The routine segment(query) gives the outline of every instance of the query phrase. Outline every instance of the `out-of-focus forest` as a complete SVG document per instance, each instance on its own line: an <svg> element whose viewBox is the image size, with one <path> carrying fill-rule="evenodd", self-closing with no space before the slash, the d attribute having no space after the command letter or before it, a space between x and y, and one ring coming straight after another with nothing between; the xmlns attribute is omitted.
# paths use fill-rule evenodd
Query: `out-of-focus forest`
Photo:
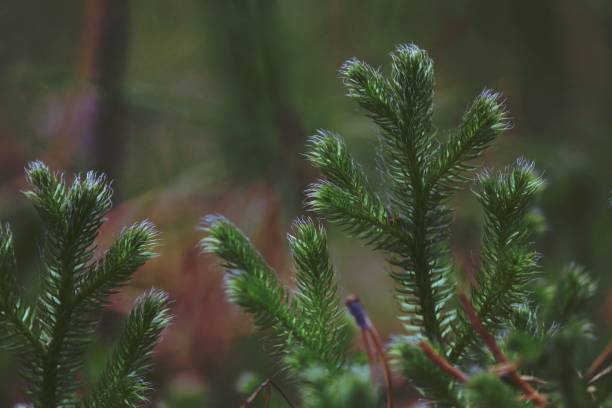
<svg viewBox="0 0 612 408"><path fill-rule="evenodd" d="M11 223L15 231L20 279L31 297L36 294L42 226L21 191L25 185L23 167L37 158L69 173L91 169L107 172L114 181L115 205L99 239L101 250L126 224L149 217L163 232L160 256L140 270L128 289L116 295L104 316L96 342L90 347L85 381L96 378L133 298L151 285L170 291L175 319L159 347L153 377L157 390L151 397L155 407L236 407L245 398L237 390L250 374L262 379L278 371L271 358L266 357L248 319L224 299L221 273L214 258L201 255L196 245L202 234L195 229L202 214L223 212L251 236L271 264L289 277L285 234L293 218L303 212L303 189L318 176L303 158L306 137L321 127L340 132L363 163L375 165L375 128L346 96L336 71L345 59L356 56L375 65L385 65L388 53L399 43L413 42L428 50L437 65L436 121L440 132L455 125L472 97L486 86L504 93L515 125L483 160L489 166L503 166L519 155L535 161L548 185L538 204L547 223L537 241L545 274L555 274L570 260L586 266L606 289L611 287L612 209L609 204L612 182L612 3L604 1L416 1L382 0L283 1L263 0L146 0L29 1L5 0L0 5L0 220ZM389 275L380 257L331 228L331 249L345 293L358 293L383 335L400 332ZM468 190L458 195L453 230L453 253L467 273L478 263L481 217L474 196ZM0 407L22 402L15 361L0 353ZM592 310L595 320L612 333L612 291L603 290Z"/></svg>

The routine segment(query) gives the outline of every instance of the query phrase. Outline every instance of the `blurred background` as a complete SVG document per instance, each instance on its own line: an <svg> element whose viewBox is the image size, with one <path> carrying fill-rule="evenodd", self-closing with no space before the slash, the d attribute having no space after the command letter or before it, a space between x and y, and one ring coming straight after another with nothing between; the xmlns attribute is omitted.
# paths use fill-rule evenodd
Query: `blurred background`
<svg viewBox="0 0 612 408"><path fill-rule="evenodd" d="M520 155L534 161L549 183L538 204L547 224L537 242L545 273L554 274L570 260L584 265L600 280L602 289L592 312L598 324L611 334L612 302L610 265L612 242L612 210L608 203L612 186L612 3L601 0L484 1L333 0L329 1L219 0L129 0L43 1L3 0L0 11L0 220L14 225L21 279L27 292L35 296L41 224L20 191L25 187L23 167L36 158L68 173L92 169L107 172L114 181L115 206L100 236L101 247L107 246L124 225L149 217L163 232L162 254L139 272L131 285L115 297L103 318L99 336L91 348L84 381L95 379L135 296L152 285L170 291L176 320L159 347L153 377L158 391L151 397L156 407L236 407L243 399L238 384L275 373L274 362L265 355L248 319L224 300L221 271L213 258L200 255L196 245L202 234L195 229L204 213L224 213L248 233L283 278L290 284L291 268L286 256L285 236L293 219L303 213L303 189L318 176L303 158L306 137L322 127L340 132L366 167L373 170L377 131L348 98L336 73L341 63L354 56L386 69L389 53L398 43L413 42L428 50L435 62L437 84L435 121L441 133L457 124L470 99L486 86L504 93L515 125L482 159L486 166L504 166ZM358 293L383 335L401 332L387 268L382 257L330 227L332 253L344 293ZM457 261L468 272L478 266L481 214L470 189L457 195L452 246ZM22 401L14 361L0 353L0 407Z"/></svg>

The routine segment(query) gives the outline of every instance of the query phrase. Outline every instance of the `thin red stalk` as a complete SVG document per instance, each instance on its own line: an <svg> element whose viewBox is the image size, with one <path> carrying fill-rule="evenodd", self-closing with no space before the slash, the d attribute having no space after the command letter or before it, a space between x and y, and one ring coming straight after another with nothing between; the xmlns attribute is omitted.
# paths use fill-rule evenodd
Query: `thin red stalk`
<svg viewBox="0 0 612 408"><path fill-rule="evenodd" d="M370 377L373 386L374 384L374 367L376 362L374 353L373 353L371 345L369 339L367 330L365 328L361 328L362 339L364 346L368 358L370 373Z"/></svg>
<svg viewBox="0 0 612 408"><path fill-rule="evenodd" d="M266 389L264 396L264 408L269 408L270 404L271 397L272 393L272 389L269 385Z"/></svg>
<svg viewBox="0 0 612 408"><path fill-rule="evenodd" d="M368 335L374 344L374 348L380 360L383 367L385 381L387 389L387 408L393 408L393 398L392 377L385 353L382 341L376 329L370 320L365 310L357 297L353 295L347 297L345 304L355 320L356 324L360 327L364 344L370 365L371 378L373 379L373 369L375 361L374 354L369 344Z"/></svg>
<svg viewBox="0 0 612 408"><path fill-rule="evenodd" d="M424 341L420 341L419 346L426 356L447 373L458 381L462 383L467 383L468 379L467 375L457 368L453 366L443 357L436 352L428 343Z"/></svg>
<svg viewBox="0 0 612 408"><path fill-rule="evenodd" d="M508 365L508 374L512 380L522 391L525 395L526 399L534 402L539 407L545 407L547 404L546 399L540 394L528 383L522 379L515 367L510 364L508 360L499 347L495 339L484 326L480 320L476 311L470 301L464 293L460 293L459 299L468 318L472 326L477 333L491 352L499 364Z"/></svg>
<svg viewBox="0 0 612 408"><path fill-rule="evenodd" d="M393 408L393 397L392 376L391 372L386 356L382 342L378 333L373 325L367 329L373 341L383 368L384 375L387 388L387 408Z"/></svg>

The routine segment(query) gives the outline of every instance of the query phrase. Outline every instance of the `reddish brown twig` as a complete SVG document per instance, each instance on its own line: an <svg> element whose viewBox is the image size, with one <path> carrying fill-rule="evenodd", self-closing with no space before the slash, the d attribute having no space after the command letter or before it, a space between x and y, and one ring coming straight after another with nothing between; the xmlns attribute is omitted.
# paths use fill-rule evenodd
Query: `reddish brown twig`
<svg viewBox="0 0 612 408"><path fill-rule="evenodd" d="M589 385L594 383L603 377L611 373L612 371L612 366L608 364L608 366L604 368L601 370L588 381Z"/></svg>
<svg viewBox="0 0 612 408"><path fill-rule="evenodd" d="M490 371L497 375L499 378L508 374L513 370L517 370L518 366L514 363L510 362L505 362L507 363L502 363L495 365L490 368Z"/></svg>
<svg viewBox="0 0 612 408"><path fill-rule="evenodd" d="M534 384L546 385L548 382L540 378L532 376L524 375L522 375L521 378L525 381L529 383Z"/></svg>
<svg viewBox="0 0 612 408"><path fill-rule="evenodd" d="M271 379L267 378L267 379L263 381L240 407L241 408L248 408L263 391L265 391L264 398L264 407L268 408L271 398L271 392L273 388L278 392L291 408L295 408L294 406L280 387L277 386Z"/></svg>
<svg viewBox="0 0 612 408"><path fill-rule="evenodd" d="M462 383L467 383L468 379L467 375L457 368L452 365L443 357L436 352L428 343L424 341L420 341L419 346L426 356L447 373L458 381Z"/></svg>
<svg viewBox="0 0 612 408"><path fill-rule="evenodd" d="M612 355L612 340L606 347L597 357L593 362L587 371L586 379L589 383L600 371L602 366Z"/></svg>
<svg viewBox="0 0 612 408"><path fill-rule="evenodd" d="M383 367L383 371L387 388L388 393L387 400L387 408L393 408L393 397L392 380L392 376L391 372L380 336L374 326L371 325L368 329L366 329L369 333L374 343L376 349L378 353L379 359Z"/></svg>
<svg viewBox="0 0 612 408"><path fill-rule="evenodd" d="M264 395L264 408L269 408L271 398L272 394L272 389L271 387L267 387L267 388Z"/></svg>
<svg viewBox="0 0 612 408"><path fill-rule="evenodd" d="M374 367L376 363L376 357L370 343L368 332L365 330L361 329L362 340L368 359L369 365L370 377L372 381L372 385L374 388Z"/></svg>
<svg viewBox="0 0 612 408"><path fill-rule="evenodd" d="M347 299L345 303L349 311L355 320L361 331L365 349L369 359L371 376L373 380L373 369L375 362L375 355L371 348L370 339L374 345L374 349L383 368L384 377L387 389L387 408L393 408L393 399L392 376L390 368L387 360L382 341L378 332L371 322L358 298L351 294Z"/></svg>
<svg viewBox="0 0 612 408"><path fill-rule="evenodd" d="M473 328L481 338L493 355L498 363L508 367L508 374L515 385L520 388L524 394L526 399L533 402L539 407L545 407L547 404L546 399L540 394L528 383L522 379L515 366L510 363L497 344L495 339L484 326L480 320L476 311L470 301L464 293L460 293L459 299L468 318Z"/></svg>

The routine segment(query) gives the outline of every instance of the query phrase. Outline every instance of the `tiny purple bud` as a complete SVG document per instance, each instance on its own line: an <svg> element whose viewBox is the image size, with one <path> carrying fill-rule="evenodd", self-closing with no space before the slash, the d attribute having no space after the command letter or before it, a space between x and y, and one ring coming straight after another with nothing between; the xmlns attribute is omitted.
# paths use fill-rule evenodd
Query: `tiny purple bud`
<svg viewBox="0 0 612 408"><path fill-rule="evenodd" d="M370 327L369 320L366 312L358 298L354 295L350 295L346 300L345 304L356 323L360 328L365 329Z"/></svg>

